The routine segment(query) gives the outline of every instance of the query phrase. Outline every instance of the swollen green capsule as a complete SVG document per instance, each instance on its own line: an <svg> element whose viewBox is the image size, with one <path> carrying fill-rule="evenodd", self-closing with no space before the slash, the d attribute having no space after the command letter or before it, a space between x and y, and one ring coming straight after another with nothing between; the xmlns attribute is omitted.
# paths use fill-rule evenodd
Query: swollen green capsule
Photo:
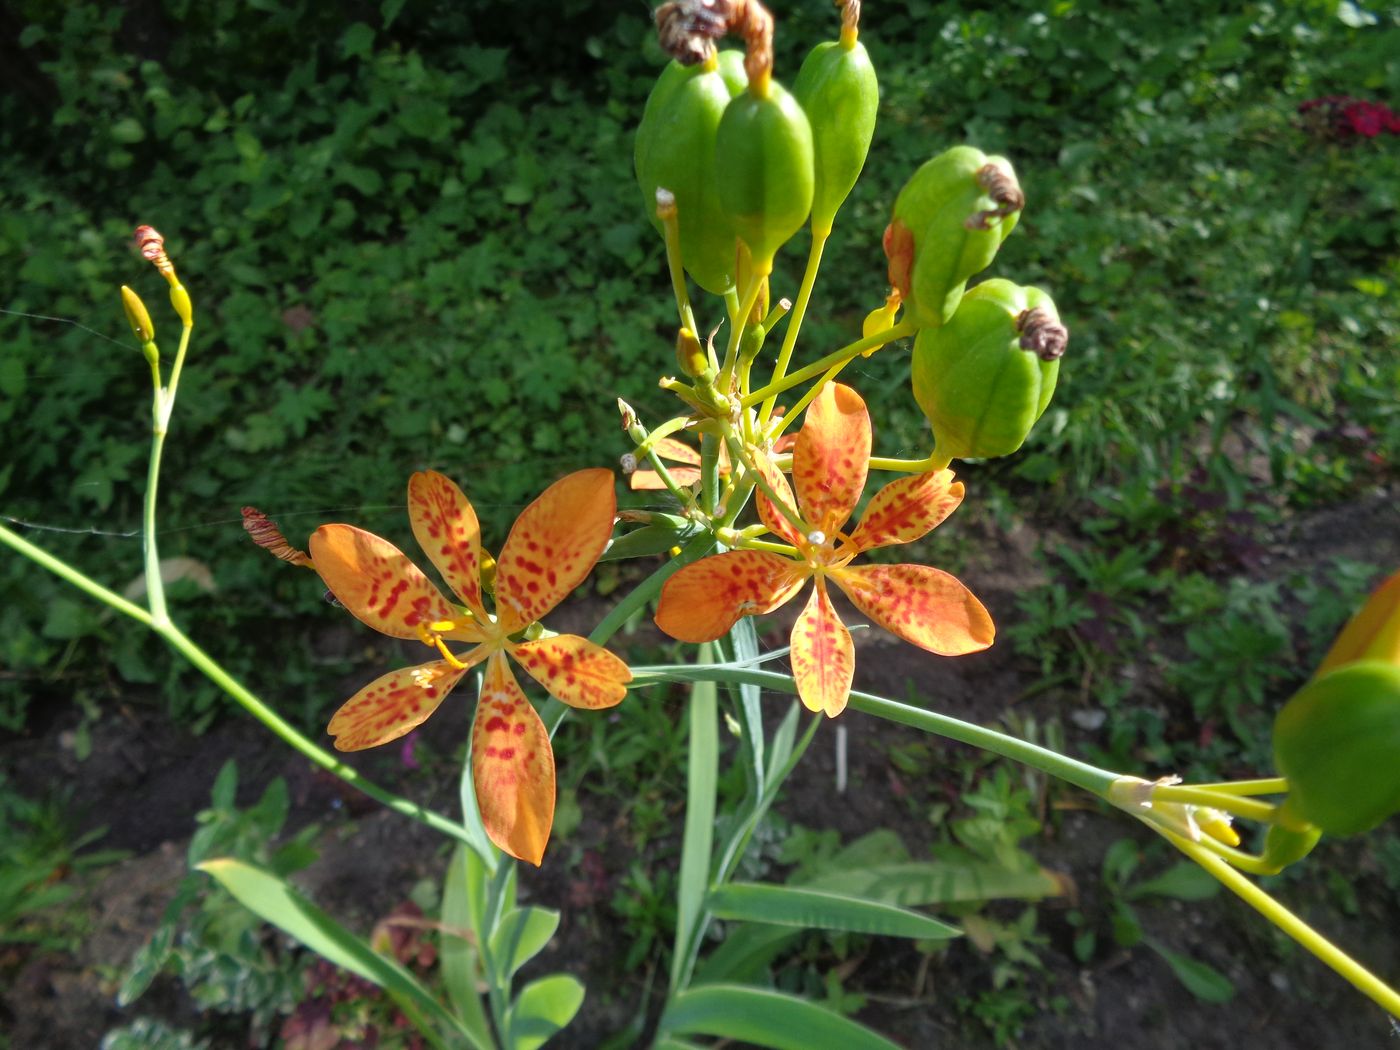
<svg viewBox="0 0 1400 1050"><path fill-rule="evenodd" d="M1311 680L1290 699L1274 720L1273 745L1277 769L1288 780L1289 794L1285 804L1290 813L1332 834L1348 835L1366 831L1400 810L1400 666L1381 660L1356 660Z"/></svg>
<svg viewBox="0 0 1400 1050"><path fill-rule="evenodd" d="M1279 824L1271 824L1267 832L1261 858L1270 869L1267 874L1275 874L1307 856L1321 838L1322 830L1314 825L1308 824L1299 829L1285 827Z"/></svg>
<svg viewBox="0 0 1400 1050"><path fill-rule="evenodd" d="M1049 296L1038 288L1018 286L1001 278L984 282L967 293L949 323L937 328L922 328L916 336L911 369L914 396L933 427L936 454L960 459L1005 456L1019 449L1052 397L1068 335Z"/></svg>
<svg viewBox="0 0 1400 1050"><path fill-rule="evenodd" d="M777 83L770 81L763 95L750 90L734 98L725 109L718 131L715 148L721 206L735 230L752 255L754 273L761 277L771 273L774 254L805 222L811 210L814 188L814 154L811 129L805 113L793 97Z"/></svg>
<svg viewBox="0 0 1400 1050"><path fill-rule="evenodd" d="M813 136L815 175L811 220L815 235L829 235L835 215L854 186L866 160L875 125L878 106L878 80L866 50L854 37L818 44L805 58L792 92L808 118Z"/></svg>
<svg viewBox="0 0 1400 1050"><path fill-rule="evenodd" d="M968 279L987 267L1018 221L1025 200L1009 162L1004 157L988 156L969 146L957 146L928 161L918 169L898 195L884 239L890 283L902 292L911 317L922 327L936 327L947 322L957 308Z"/></svg>
<svg viewBox="0 0 1400 1050"><path fill-rule="evenodd" d="M648 216L659 231L663 228L656 210L656 190L666 188L676 200L681 260L687 272L703 289L719 295L734 286L735 231L720 206L715 163L715 142L720 120L732 96L743 88L742 53L722 52L714 69L672 63L663 71L646 103L634 150L635 168Z"/></svg>

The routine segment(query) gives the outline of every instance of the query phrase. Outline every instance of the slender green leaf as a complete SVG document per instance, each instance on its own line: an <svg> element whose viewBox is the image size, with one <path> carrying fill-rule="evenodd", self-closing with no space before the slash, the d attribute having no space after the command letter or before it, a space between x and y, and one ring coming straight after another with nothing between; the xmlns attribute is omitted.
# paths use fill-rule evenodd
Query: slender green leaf
<svg viewBox="0 0 1400 1050"><path fill-rule="evenodd" d="M513 1050L535 1050L572 1020L582 1003L585 991L584 985L571 975L554 974L531 983L523 988L508 1013L506 1043Z"/></svg>
<svg viewBox="0 0 1400 1050"><path fill-rule="evenodd" d="M961 935L958 929L917 912L880 902L815 890L760 883L732 883L712 890L708 907L719 918L794 927L808 927L911 938L944 939Z"/></svg>
<svg viewBox="0 0 1400 1050"><path fill-rule="evenodd" d="M677 917L676 940L672 963L670 986L672 991L684 986L693 959L705 900L710 882L718 769L717 688L714 683L703 682L693 685L690 706L686 812L677 893ZM698 660L706 663L713 659L714 645L701 645Z"/></svg>
<svg viewBox="0 0 1400 1050"><path fill-rule="evenodd" d="M911 862L879 865L849 870L830 870L809 881L807 887L905 906L917 906L998 899L1036 899L1064 894L1065 886L1057 876L1043 869L1032 871L1012 871L988 863Z"/></svg>
<svg viewBox="0 0 1400 1050"><path fill-rule="evenodd" d="M842 1050L897 1050L896 1045L873 1031L808 1000L770 990L738 985L715 984L690 988L677 995L661 1020L661 1033L667 1036L684 1035L707 1035L743 1041L778 1050L811 1050L816 1047L838 1047Z"/></svg>
<svg viewBox="0 0 1400 1050"><path fill-rule="evenodd" d="M439 951L443 978L451 1004L465 1025L477 1035L482 1043L490 1044L489 1027L479 988L480 972L479 958L475 942L476 930L473 924L468 864L481 868L481 860L464 844L459 843L454 851L445 880L442 902L442 918L443 928Z"/></svg>
<svg viewBox="0 0 1400 1050"><path fill-rule="evenodd" d="M208 860L198 866L225 887L240 903L330 962L384 988L409 1015L429 1022L423 1033L430 1036L434 1029L460 1037L476 1047L481 1045L473 1033L449 1012L411 972L391 959L376 953L368 944L300 895L280 878L231 858Z"/></svg>
<svg viewBox="0 0 1400 1050"><path fill-rule="evenodd" d="M770 782L778 777L791 754L795 743L799 714L799 703L793 701L778 728L773 735L769 749L769 759L766 778Z"/></svg>
<svg viewBox="0 0 1400 1050"><path fill-rule="evenodd" d="M1236 988L1228 977L1209 965L1173 951L1150 939L1145 942L1166 961L1182 985L1197 998L1203 1001L1217 1004L1228 1002L1235 996Z"/></svg>
<svg viewBox="0 0 1400 1050"><path fill-rule="evenodd" d="M1195 901L1213 898L1221 890L1221 885L1206 871L1192 861L1182 861L1174 864L1155 877L1130 886L1123 894L1131 900L1147 896L1161 896L1186 901Z"/></svg>
<svg viewBox="0 0 1400 1050"><path fill-rule="evenodd" d="M538 907L514 908L505 913L491 936L491 950L501 978L509 979L527 962L544 949L557 929L560 921L560 912Z"/></svg>
<svg viewBox="0 0 1400 1050"><path fill-rule="evenodd" d="M756 684L740 683L730 689L736 696L743 734L742 742L746 773L754 800L761 797L765 788L765 737L760 699L761 690ZM760 655L757 634L751 617L743 617L730 631L728 641L731 654L736 663L750 663L756 661Z"/></svg>
<svg viewBox="0 0 1400 1050"><path fill-rule="evenodd" d="M676 517L676 523L668 522L645 525L622 536L612 542L599 560L606 561L646 557L661 553L673 547L683 545L701 531L699 523Z"/></svg>

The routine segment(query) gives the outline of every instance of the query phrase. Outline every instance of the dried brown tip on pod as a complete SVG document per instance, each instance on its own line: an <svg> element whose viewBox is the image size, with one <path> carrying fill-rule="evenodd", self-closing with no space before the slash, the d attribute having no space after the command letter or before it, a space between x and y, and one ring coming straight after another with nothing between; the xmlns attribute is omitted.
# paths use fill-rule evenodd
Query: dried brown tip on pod
<svg viewBox="0 0 1400 1050"><path fill-rule="evenodd" d="M835 0L836 6L841 7L842 26L843 32L854 33L858 30L861 8L861 0Z"/></svg>
<svg viewBox="0 0 1400 1050"><path fill-rule="evenodd" d="M728 31L732 7L730 0L673 0L658 7L653 14L660 44L666 53L683 65L695 65L708 60L715 52L714 41L724 36Z"/></svg>
<svg viewBox="0 0 1400 1050"><path fill-rule="evenodd" d="M1020 314L1017 318L1017 327L1020 334L1019 347L1034 352L1041 359L1047 361L1055 360L1063 355L1067 347L1069 335L1067 328L1045 307L1037 307Z"/></svg>
<svg viewBox="0 0 1400 1050"><path fill-rule="evenodd" d="M1012 171L990 162L977 171L977 180L996 204L996 208L976 213L966 221L966 227L976 229L986 229L996 220L1023 209L1026 199Z"/></svg>
<svg viewBox="0 0 1400 1050"><path fill-rule="evenodd" d="M279 559L294 565L314 567L312 560L308 554L291 546L276 524L257 508L249 506L242 508L243 527L253 541Z"/></svg>

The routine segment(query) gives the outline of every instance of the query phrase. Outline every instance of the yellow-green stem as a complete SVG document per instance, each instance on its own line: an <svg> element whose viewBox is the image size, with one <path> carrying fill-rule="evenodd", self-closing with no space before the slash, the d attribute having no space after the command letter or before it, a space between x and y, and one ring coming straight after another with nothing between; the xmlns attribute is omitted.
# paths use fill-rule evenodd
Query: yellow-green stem
<svg viewBox="0 0 1400 1050"><path fill-rule="evenodd" d="M1150 797L1153 802L1168 802L1189 804L1217 809L1245 818L1266 823L1271 823L1277 808L1271 804L1188 785L1154 785Z"/></svg>
<svg viewBox="0 0 1400 1050"><path fill-rule="evenodd" d="M895 340L914 333L917 329L911 321L905 320L882 332L857 340L786 376L782 380L766 385L743 399L742 404L744 408L749 408L820 375L836 365L845 363L857 355L883 346Z"/></svg>
<svg viewBox="0 0 1400 1050"><path fill-rule="evenodd" d="M725 423L724 430L732 461L743 465L750 475L756 486L761 489L773 505L798 531L800 535L805 536L812 531L810 526L803 521L794 508L789 507L786 503L772 487L764 476L757 468L747 451L729 426Z"/></svg>
<svg viewBox="0 0 1400 1050"><path fill-rule="evenodd" d="M1400 1017L1400 994L1226 862L1198 844L1170 831L1159 828L1160 832L1178 849L1197 863L1226 887L1373 1001L1394 1017Z"/></svg>
<svg viewBox="0 0 1400 1050"><path fill-rule="evenodd" d="M890 471L910 473L922 473L947 469L951 462L951 457L943 456L933 453L921 460L905 460L893 458L873 457L869 460L869 468Z"/></svg>
<svg viewBox="0 0 1400 1050"><path fill-rule="evenodd" d="M722 392L728 392L734 373L738 350L743 334L762 288L764 277L755 270L751 276L736 318L733 323L720 373L719 385Z"/></svg>
<svg viewBox="0 0 1400 1050"><path fill-rule="evenodd" d="M1228 794L1243 795L1282 794L1288 791L1287 781L1283 777L1262 779L1206 783L1192 785L1198 789Z"/></svg>
<svg viewBox="0 0 1400 1050"><path fill-rule="evenodd" d="M813 229L809 255L797 298L784 337L769 385L777 384L785 377L809 303L820 266L823 251L829 232L821 232ZM776 392L764 400L759 413L758 423L760 431L767 425L778 397Z"/></svg>

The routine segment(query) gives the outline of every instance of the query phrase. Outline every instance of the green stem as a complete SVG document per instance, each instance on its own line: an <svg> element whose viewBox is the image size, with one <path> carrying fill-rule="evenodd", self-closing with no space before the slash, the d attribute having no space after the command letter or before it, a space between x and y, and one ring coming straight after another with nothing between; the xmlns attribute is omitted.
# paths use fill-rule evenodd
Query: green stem
<svg viewBox="0 0 1400 1050"><path fill-rule="evenodd" d="M1198 844L1168 830L1159 828L1161 834L1226 887L1365 995L1394 1017L1400 1017L1400 994L1226 862Z"/></svg>
<svg viewBox="0 0 1400 1050"><path fill-rule="evenodd" d="M1260 779L1207 783L1193 785L1196 789L1245 796L1267 794L1282 794L1288 791L1287 781L1283 778Z"/></svg>
<svg viewBox="0 0 1400 1050"><path fill-rule="evenodd" d="M91 596L150 628L276 735L314 763L389 808L470 845L471 841L463 827L438 814L382 788L310 741L232 677L215 661L171 622L159 623L151 613L99 584L78 570L25 540L6 527L0 524L0 541Z"/></svg>
<svg viewBox="0 0 1400 1050"><path fill-rule="evenodd" d="M920 460L906 460L893 458L873 457L869 460L869 468L873 469L909 473L923 473L948 469L952 458L931 453L928 457Z"/></svg>
<svg viewBox="0 0 1400 1050"><path fill-rule="evenodd" d="M732 326L723 363L720 370L720 390L728 393L734 372L740 342L762 288L764 278L755 271L751 276L737 316Z"/></svg>
<svg viewBox="0 0 1400 1050"><path fill-rule="evenodd" d="M1120 774L1110 772L998 731L954 718L854 690L850 695L849 706L853 709L977 747L1038 769L1103 797ZM713 666L645 666L632 668L635 683L645 681L692 681L700 679L750 683L779 692L796 694L796 684L792 676L752 669L717 665Z"/></svg>
<svg viewBox="0 0 1400 1050"><path fill-rule="evenodd" d="M819 232L814 228L807 262L797 298L784 337L769 385L769 387L783 379L791 359L813 290L824 248L829 232ZM760 430L767 425L778 397L776 391L763 401L758 420Z"/></svg>
<svg viewBox="0 0 1400 1050"><path fill-rule="evenodd" d="M857 355L883 346L895 340L915 333L916 327L912 321L905 320L884 331L851 343L800 369L754 392L742 400L742 407L749 408L820 375L836 365L842 365Z"/></svg>

